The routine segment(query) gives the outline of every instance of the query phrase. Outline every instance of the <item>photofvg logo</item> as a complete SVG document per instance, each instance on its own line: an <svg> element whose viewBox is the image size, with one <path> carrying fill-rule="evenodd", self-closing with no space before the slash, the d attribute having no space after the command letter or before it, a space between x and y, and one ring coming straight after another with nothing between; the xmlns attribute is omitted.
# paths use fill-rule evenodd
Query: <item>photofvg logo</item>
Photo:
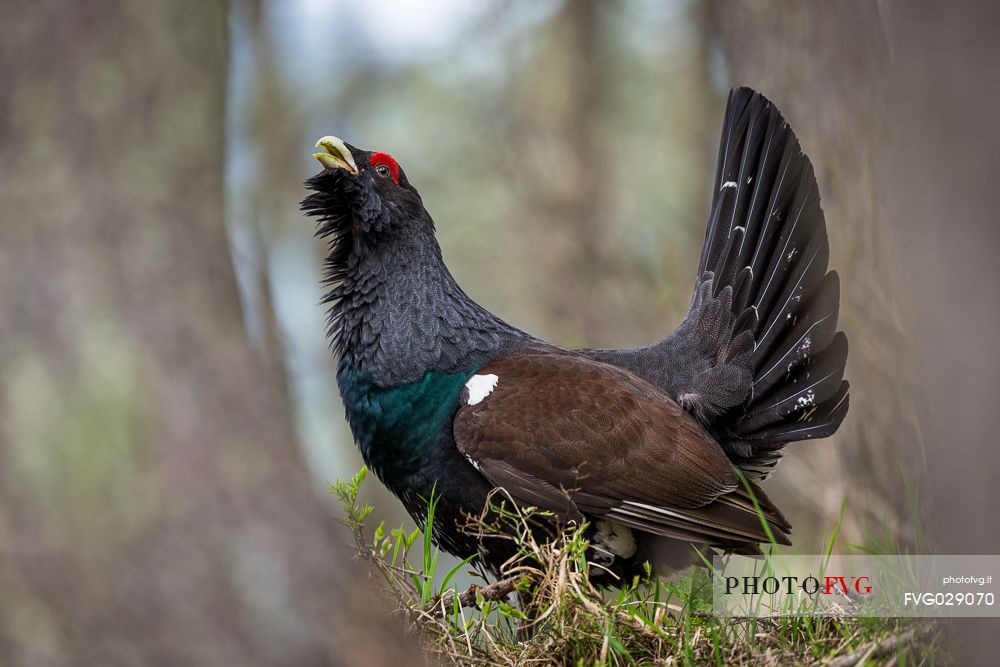
<svg viewBox="0 0 1000 667"><path fill-rule="evenodd" d="M722 615L746 616L825 615L855 615L858 607L870 607L867 600L878 597L878 574L868 561L841 561L839 557L815 556L770 556L763 558L735 557L715 558L715 572L713 578L713 601L715 613Z"/></svg>
<svg viewBox="0 0 1000 667"><path fill-rule="evenodd" d="M765 557L718 556L713 559L712 584L713 610L716 615L746 617L819 615L826 616L941 617L1000 617L1000 575L1000 556L881 555L835 556L820 555L804 556L769 555Z"/></svg>
<svg viewBox="0 0 1000 667"><path fill-rule="evenodd" d="M873 589L870 576L826 575L821 576L809 575L802 577L791 575L780 576L756 574L748 576L726 576L724 584L725 592L728 596L736 592L743 595L754 595L765 594L772 595L781 594L792 596L800 592L810 597L818 595L851 597L871 594Z"/></svg>

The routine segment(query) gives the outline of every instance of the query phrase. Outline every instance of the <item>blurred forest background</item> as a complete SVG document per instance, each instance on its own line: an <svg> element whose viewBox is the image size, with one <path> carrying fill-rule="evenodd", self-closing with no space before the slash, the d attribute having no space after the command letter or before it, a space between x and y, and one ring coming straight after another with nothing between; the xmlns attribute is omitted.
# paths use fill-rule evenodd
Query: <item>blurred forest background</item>
<svg viewBox="0 0 1000 667"><path fill-rule="evenodd" d="M797 550L813 554L847 502L841 548L886 529L900 544L948 553L997 551L995 460L989 417L1000 373L993 346L1000 316L993 203L999 153L993 5L970 2L963 14L930 4L611 0L605 2L238 0L195 3L43 0L7 0L0 9L0 665L410 664L412 656L351 561L326 484L360 467L337 396L319 299L322 247L297 209L316 137L329 133L397 157L435 218L448 266L472 297L522 328L566 346L632 346L656 340L678 323L688 303L704 228L725 95L737 83L759 88L781 108L815 165L832 242L831 264L843 277L841 323L851 342L852 411L836 438L793 446L768 489L794 523ZM366 489L387 524L405 522L399 504L373 483Z"/></svg>

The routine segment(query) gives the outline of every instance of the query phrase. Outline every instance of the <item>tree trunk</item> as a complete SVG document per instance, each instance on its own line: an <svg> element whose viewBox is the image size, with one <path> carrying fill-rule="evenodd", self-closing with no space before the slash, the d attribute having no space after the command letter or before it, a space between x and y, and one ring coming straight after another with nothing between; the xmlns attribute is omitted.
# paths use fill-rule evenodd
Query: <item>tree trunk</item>
<svg viewBox="0 0 1000 667"><path fill-rule="evenodd" d="M70 2L6 2L0 10L0 202L0 498L0 662L10 665L129 664L328 664L357 659L402 661L398 632L347 581L355 578L335 529L303 470L275 369L260 359L245 335L223 220L224 115L228 42L226 2L182 3ZM353 654L336 645L334 629L351 637Z"/></svg>

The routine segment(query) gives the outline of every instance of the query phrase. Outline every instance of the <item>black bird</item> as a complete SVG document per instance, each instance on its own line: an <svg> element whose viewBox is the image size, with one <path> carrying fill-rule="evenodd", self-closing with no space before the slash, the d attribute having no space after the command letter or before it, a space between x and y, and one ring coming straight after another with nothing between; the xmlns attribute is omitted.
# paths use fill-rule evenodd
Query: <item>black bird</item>
<svg viewBox="0 0 1000 667"><path fill-rule="evenodd" d="M432 490L440 496L433 536L444 549L463 557L479 551L485 565L495 571L508 554L493 552L458 529L457 523L482 512L490 490L500 486L518 502L548 510L564 520L589 520L593 558L625 573L646 560L663 569L685 565L693 544L751 554L768 538L751 500L751 488L777 541L788 544L789 523L756 483L771 472L789 442L834 434L848 410L848 383L843 380L848 341L837 329L839 282L836 272L828 271L828 240L813 167L775 105L751 89L739 88L729 93L707 230L688 314L672 334L644 348L621 350L559 348L512 327L469 298L447 270L434 234L434 223L404 171L389 154L360 150L334 137L324 137L315 156L326 168L305 183L312 192L301 204L304 212L319 219L318 235L330 239L326 268L329 337L338 360L337 377L352 432L366 463L421 524Z"/></svg>

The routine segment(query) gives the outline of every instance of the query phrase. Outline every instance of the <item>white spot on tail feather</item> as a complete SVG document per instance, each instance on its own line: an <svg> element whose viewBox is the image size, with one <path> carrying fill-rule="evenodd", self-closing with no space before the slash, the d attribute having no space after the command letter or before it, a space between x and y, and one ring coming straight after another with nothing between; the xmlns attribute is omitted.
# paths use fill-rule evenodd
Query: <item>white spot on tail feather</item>
<svg viewBox="0 0 1000 667"><path fill-rule="evenodd" d="M815 401L815 395L813 390L809 390L805 395L798 397L797 402L796 408L799 409L813 405Z"/></svg>
<svg viewBox="0 0 1000 667"><path fill-rule="evenodd" d="M802 341L797 351L801 359L807 356L811 347L811 336L805 336Z"/></svg>
<svg viewBox="0 0 1000 667"><path fill-rule="evenodd" d="M487 374L483 375L475 374L467 381L465 385L468 390L468 395L467 404L471 406L479 403L491 393L497 385L499 379L497 375L493 374Z"/></svg>
<svg viewBox="0 0 1000 667"><path fill-rule="evenodd" d="M737 187L737 183L734 181L727 181L721 186L720 191L730 187L735 188Z"/></svg>

